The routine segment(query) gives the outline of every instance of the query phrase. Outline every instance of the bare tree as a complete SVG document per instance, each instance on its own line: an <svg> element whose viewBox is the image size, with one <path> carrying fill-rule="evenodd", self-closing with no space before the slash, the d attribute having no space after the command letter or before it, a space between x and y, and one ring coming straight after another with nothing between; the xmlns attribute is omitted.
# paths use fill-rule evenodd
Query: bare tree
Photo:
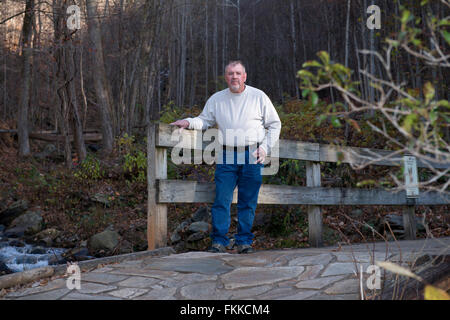
<svg viewBox="0 0 450 320"><path fill-rule="evenodd" d="M21 63L22 67L21 74L22 84L21 88L19 108L17 125L19 142L19 156L24 157L30 155L29 133L28 124L28 115L30 100L31 70L32 49L31 45L32 35L32 28L34 16L34 0L27 0L26 3L24 19L23 21L21 51Z"/></svg>
<svg viewBox="0 0 450 320"><path fill-rule="evenodd" d="M106 154L110 153L113 149L114 140L111 115L113 107L113 103L110 90L106 76L102 39L99 21L98 6L98 0L86 0L86 4L88 19L88 26L90 38L93 46L94 46L93 61L93 77L97 100L100 109L102 125L103 150Z"/></svg>

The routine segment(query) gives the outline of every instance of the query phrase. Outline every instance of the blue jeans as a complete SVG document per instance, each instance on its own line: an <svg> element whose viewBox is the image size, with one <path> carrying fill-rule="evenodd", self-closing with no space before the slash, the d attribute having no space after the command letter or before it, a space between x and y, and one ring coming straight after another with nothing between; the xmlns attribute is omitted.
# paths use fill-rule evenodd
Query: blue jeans
<svg viewBox="0 0 450 320"><path fill-rule="evenodd" d="M219 243L225 246L229 245L229 239L227 235L230 225L230 209L233 197L234 188L238 187L238 201L237 205L238 217L238 226L235 238L237 246L245 244L251 245L254 236L251 231L253 223L257 202L259 190L262 183L262 178L261 171L264 165L260 164L254 164L255 158L250 155L248 150L243 151L238 155L239 151L223 151L223 164L216 164L215 177L216 190L215 201L212 207L212 229L211 238L213 243ZM243 160L245 154L245 164ZM240 159L239 163L236 158ZM237 164L242 162L244 164Z"/></svg>

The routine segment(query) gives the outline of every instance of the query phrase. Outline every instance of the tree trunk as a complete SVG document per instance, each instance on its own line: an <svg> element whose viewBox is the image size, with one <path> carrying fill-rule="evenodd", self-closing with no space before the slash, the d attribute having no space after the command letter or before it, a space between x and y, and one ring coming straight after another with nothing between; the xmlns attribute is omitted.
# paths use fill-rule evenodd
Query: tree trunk
<svg viewBox="0 0 450 320"><path fill-rule="evenodd" d="M27 0L26 5L22 31L22 43L21 58L22 70L21 74L22 84L17 123L18 133L19 150L18 152L20 157L25 157L30 155L29 133L28 126L28 114L30 101L31 71L32 47L31 49L32 27L34 16L34 0Z"/></svg>
<svg viewBox="0 0 450 320"><path fill-rule="evenodd" d="M87 13L88 19L88 29L91 41L94 47L93 64L93 72L94 84L98 103L100 108L102 124L103 146L103 153L108 154L112 152L114 140L111 115L112 113L112 100L110 92L108 88L104 61L103 54L103 49L101 33L98 17L97 6L98 8L98 0L86 0Z"/></svg>

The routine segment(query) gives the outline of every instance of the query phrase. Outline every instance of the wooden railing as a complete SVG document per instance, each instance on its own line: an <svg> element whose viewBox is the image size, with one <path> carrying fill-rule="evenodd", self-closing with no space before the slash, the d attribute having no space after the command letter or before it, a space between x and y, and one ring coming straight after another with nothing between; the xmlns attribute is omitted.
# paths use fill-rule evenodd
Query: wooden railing
<svg viewBox="0 0 450 320"><path fill-rule="evenodd" d="M321 206L328 205L394 205L403 207L403 217L405 228L405 238L415 240L416 230L414 215L416 205L443 205L450 204L450 197L437 192L420 193L418 198L414 199L407 198L405 190L395 193L380 189L334 188L321 186L320 162L333 162L367 164L387 166L403 166L402 156L391 151L349 147L340 147L315 143L310 143L288 140L279 140L279 147L265 163L281 158L302 160L306 161L306 174L307 186L303 187L280 185L262 185L259 193L258 204L295 204L308 205L309 242L311 246L318 247L322 246L322 217ZM148 222L148 239L149 249L167 246L167 205L173 203L213 203L215 195L215 184L193 181L167 180L167 148L175 147L179 148L194 149L193 163L202 163L202 152L207 145L210 151L213 141L203 141L203 132L194 130L184 130L180 133L175 127L164 124L159 124L148 130L148 149L149 153L148 164L149 191ZM432 163L434 168L448 168L450 163ZM417 167L429 167L418 160ZM233 203L237 202L237 189L233 197ZM264 170L272 170L269 165Z"/></svg>

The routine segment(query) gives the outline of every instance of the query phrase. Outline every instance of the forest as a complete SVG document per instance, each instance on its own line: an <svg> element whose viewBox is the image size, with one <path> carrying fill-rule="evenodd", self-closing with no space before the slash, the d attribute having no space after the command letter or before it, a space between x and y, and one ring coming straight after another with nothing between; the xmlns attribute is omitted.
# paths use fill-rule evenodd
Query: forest
<svg viewBox="0 0 450 320"><path fill-rule="evenodd" d="M441 163L442 167L419 168L420 188L449 195L450 131L450 2L445 0L67 0L1 0L0 6L0 191L0 240L9 242L14 234L12 219L2 219L8 212L17 217L25 213L34 213L38 228L21 230L14 236L46 245L73 250L66 257L100 256L146 250L147 186L146 129L151 125L199 115L211 94L226 88L223 71L230 60L240 60L246 65L247 84L265 91L276 107L282 122L281 139L406 152L426 163ZM385 222L400 212L397 207L383 206L359 207L332 206L324 208L325 244L379 240L385 229ZM304 206L268 205L258 207L255 223L256 246L263 249L308 246L308 231ZM353 167L347 164L322 163L322 186L395 188L404 185L402 168ZM449 205L439 206L417 206L418 237L450 236ZM264 184L306 185L305 163L288 159L281 161L278 175L264 177ZM169 162L168 179L213 181L215 167L204 165L174 165ZM171 236L183 220L204 209L203 205L173 205L168 212L168 245L174 245L178 240ZM93 236L113 230L117 239L112 246L93 249ZM178 250L203 250L209 244L206 236L201 241Z"/></svg>

